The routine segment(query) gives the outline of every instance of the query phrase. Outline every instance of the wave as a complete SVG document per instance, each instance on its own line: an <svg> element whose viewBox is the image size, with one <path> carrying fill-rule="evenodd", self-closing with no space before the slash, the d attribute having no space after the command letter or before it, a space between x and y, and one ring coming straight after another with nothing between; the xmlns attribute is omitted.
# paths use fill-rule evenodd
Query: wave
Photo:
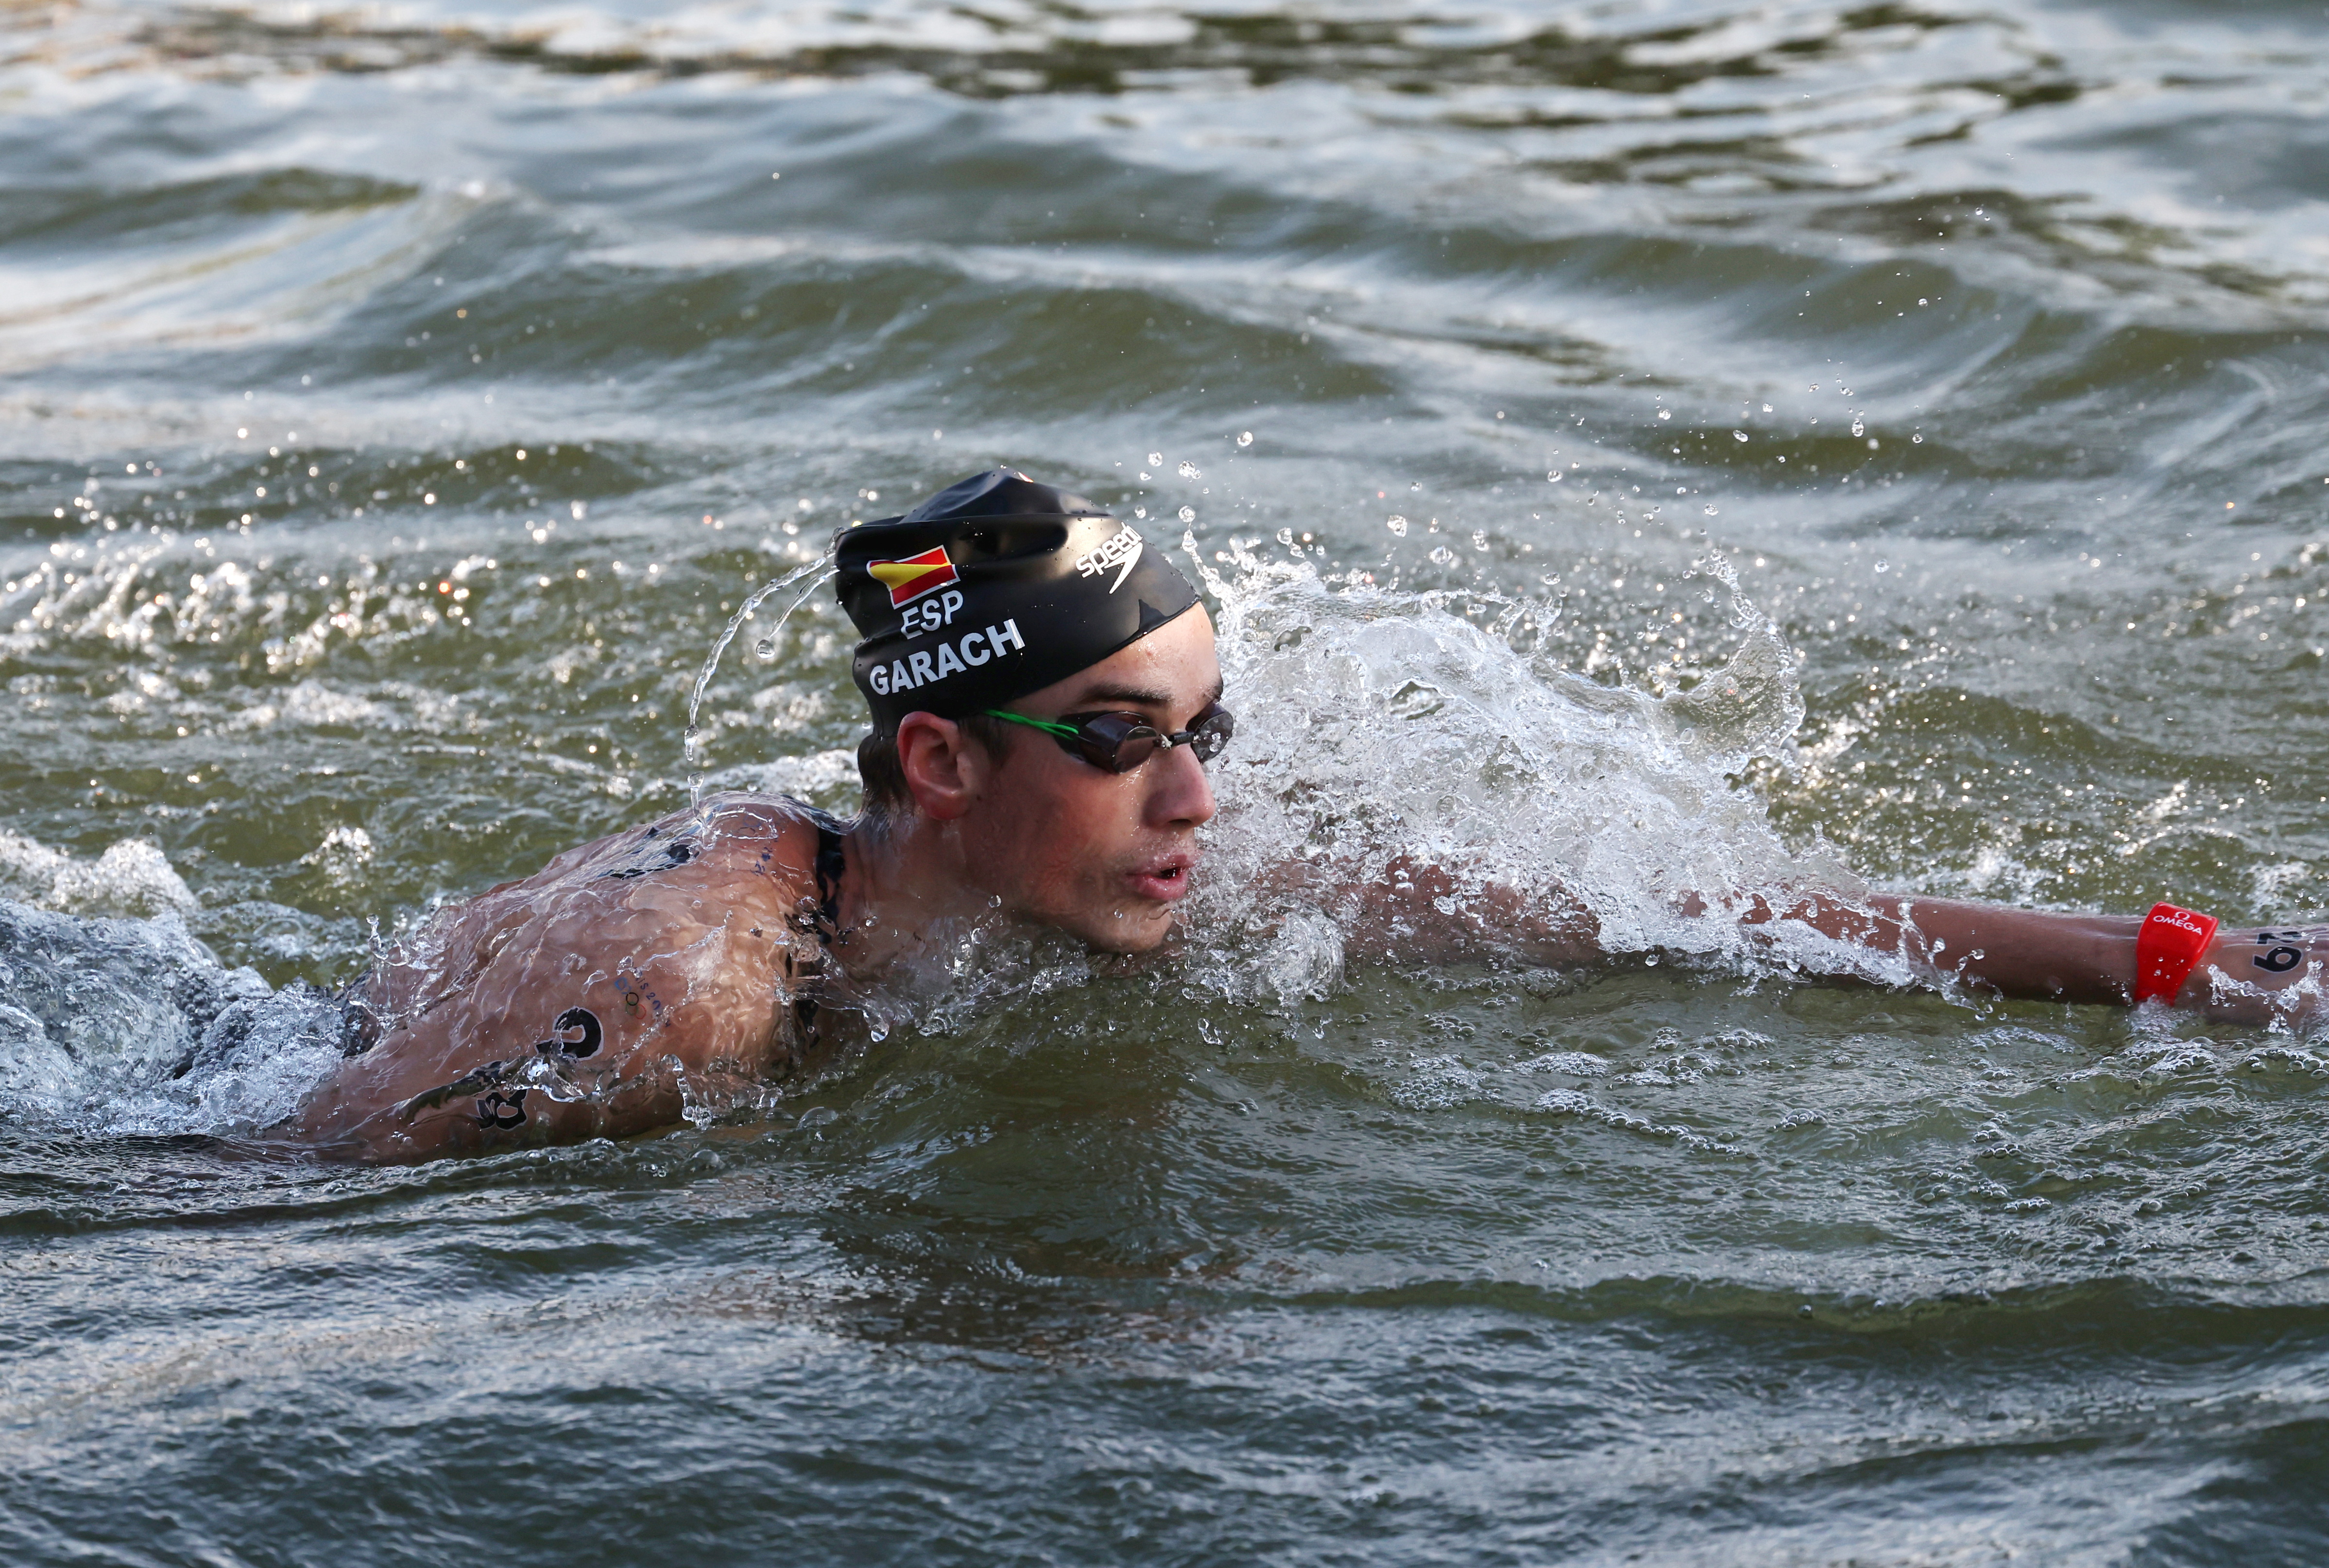
<svg viewBox="0 0 2329 1568"><path fill-rule="evenodd" d="M228 969L191 932L175 910L153 918L80 917L0 899L0 1119L48 1131L110 1135L243 1134L279 1122L339 1054L340 1010L328 998L300 983L274 991L250 967Z"/></svg>

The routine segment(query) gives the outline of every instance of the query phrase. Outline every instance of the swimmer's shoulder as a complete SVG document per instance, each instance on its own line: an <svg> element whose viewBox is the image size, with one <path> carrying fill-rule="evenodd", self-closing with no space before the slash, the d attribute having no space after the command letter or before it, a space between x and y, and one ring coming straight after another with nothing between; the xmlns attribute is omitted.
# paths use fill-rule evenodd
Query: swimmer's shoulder
<svg viewBox="0 0 2329 1568"><path fill-rule="evenodd" d="M726 791L688 807L562 854L546 870L561 880L616 883L649 880L689 884L731 883L740 878L764 880L789 897L814 890L821 858L846 830L843 823L788 797Z"/></svg>
<svg viewBox="0 0 2329 1568"><path fill-rule="evenodd" d="M846 824L789 797L727 791L659 818L561 852L533 876L494 887L469 905L471 919L490 922L504 905L512 919L542 911L544 897L587 894L614 897L627 906L656 890L704 894L788 909L805 897L823 901L835 872Z"/></svg>
<svg viewBox="0 0 2329 1568"><path fill-rule="evenodd" d="M694 810L703 818L700 851L709 871L769 878L803 895L816 890L822 869L837 851L836 845L848 831L845 823L790 797L727 791L708 798Z"/></svg>

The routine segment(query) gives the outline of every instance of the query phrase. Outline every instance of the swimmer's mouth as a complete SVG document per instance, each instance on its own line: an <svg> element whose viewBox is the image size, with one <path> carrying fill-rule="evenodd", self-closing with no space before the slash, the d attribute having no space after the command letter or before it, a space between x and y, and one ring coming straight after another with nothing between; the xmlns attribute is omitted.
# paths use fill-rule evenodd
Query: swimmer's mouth
<svg viewBox="0 0 2329 1568"><path fill-rule="evenodd" d="M1159 858L1127 874L1127 880L1141 897L1162 902L1172 902L1183 897L1189 886L1189 874L1198 860L1193 853L1183 852Z"/></svg>

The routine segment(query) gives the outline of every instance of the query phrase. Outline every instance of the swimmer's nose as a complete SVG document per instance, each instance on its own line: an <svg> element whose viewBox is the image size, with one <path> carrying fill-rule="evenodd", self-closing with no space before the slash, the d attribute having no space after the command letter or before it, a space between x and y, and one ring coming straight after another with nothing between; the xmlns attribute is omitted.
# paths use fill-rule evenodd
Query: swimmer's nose
<svg viewBox="0 0 2329 1568"><path fill-rule="evenodd" d="M1179 746L1157 751L1141 771L1152 778L1146 803L1148 823L1151 827L1198 826L1211 820L1218 809L1202 765L1197 760L1193 747Z"/></svg>

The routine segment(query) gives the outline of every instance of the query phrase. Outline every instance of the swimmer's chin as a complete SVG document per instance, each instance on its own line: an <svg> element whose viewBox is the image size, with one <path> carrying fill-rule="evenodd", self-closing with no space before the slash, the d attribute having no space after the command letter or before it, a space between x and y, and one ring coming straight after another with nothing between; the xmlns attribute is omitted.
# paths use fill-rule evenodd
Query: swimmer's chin
<svg viewBox="0 0 2329 1568"><path fill-rule="evenodd" d="M1181 925L1171 902L1128 899L1097 920L1086 920L1075 933L1097 951L1125 955L1136 955L1154 952L1171 939Z"/></svg>

